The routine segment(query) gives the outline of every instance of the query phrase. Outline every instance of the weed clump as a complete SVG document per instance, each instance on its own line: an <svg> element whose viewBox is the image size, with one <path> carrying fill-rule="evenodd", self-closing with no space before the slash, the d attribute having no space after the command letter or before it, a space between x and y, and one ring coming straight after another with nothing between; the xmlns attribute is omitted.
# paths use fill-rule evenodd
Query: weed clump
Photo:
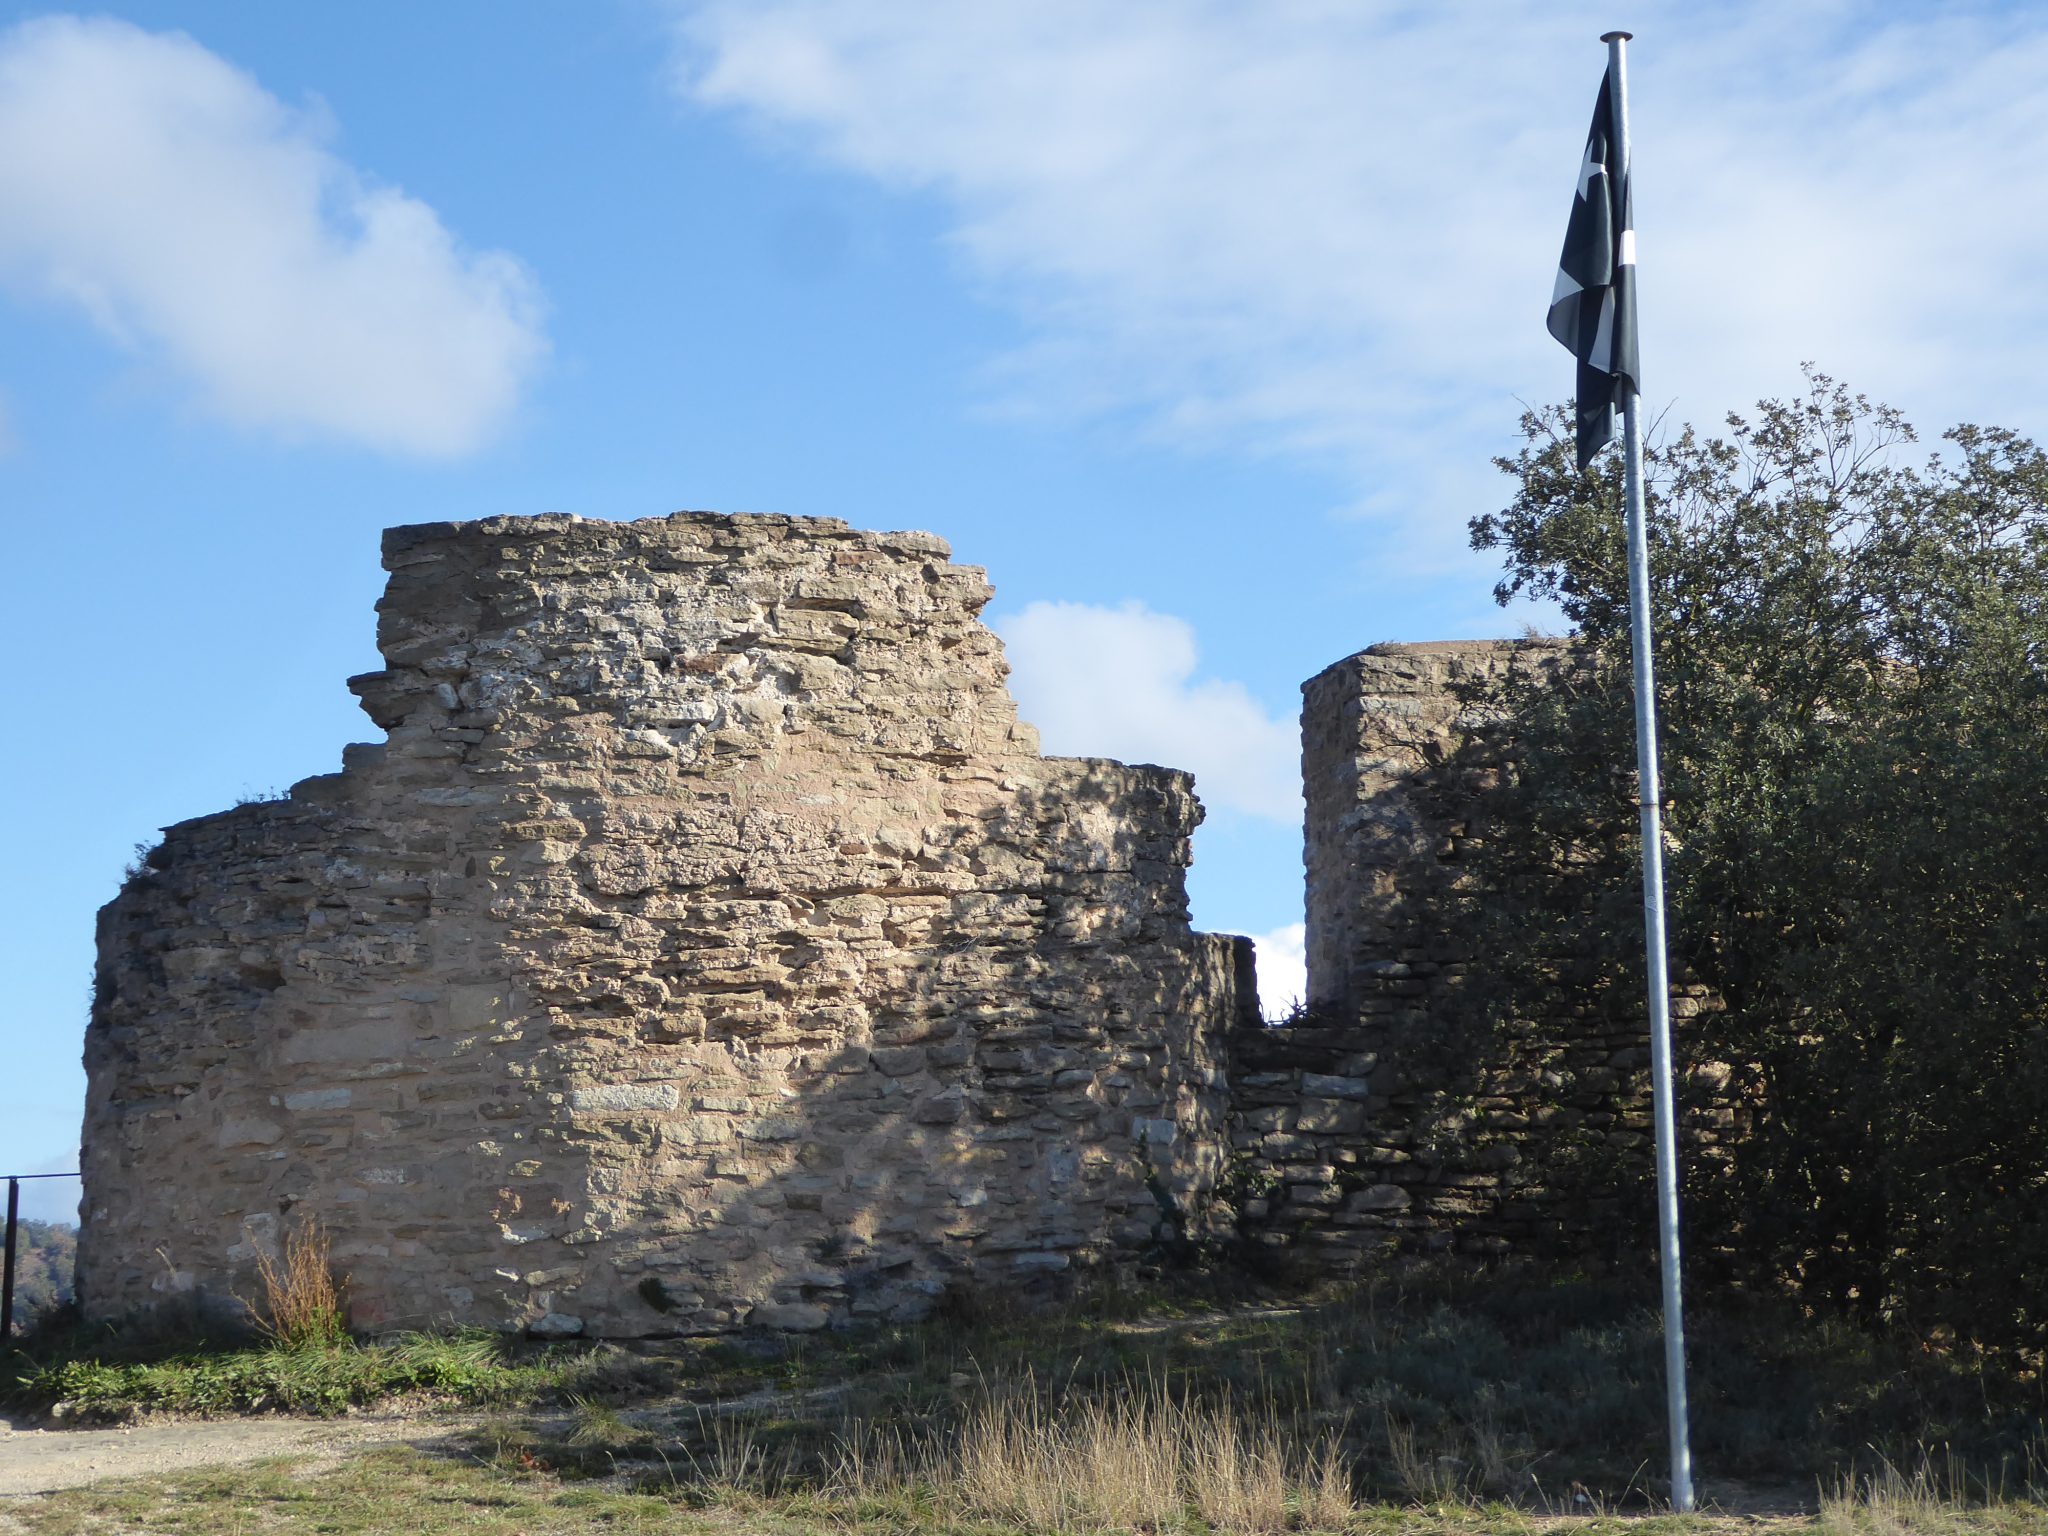
<svg viewBox="0 0 2048 1536"><path fill-rule="evenodd" d="M332 1269L330 1241L318 1222L307 1222L286 1234L280 1257L259 1251L256 1261L264 1301L256 1323L265 1336L288 1349L333 1349L347 1338L345 1282L337 1282Z"/></svg>

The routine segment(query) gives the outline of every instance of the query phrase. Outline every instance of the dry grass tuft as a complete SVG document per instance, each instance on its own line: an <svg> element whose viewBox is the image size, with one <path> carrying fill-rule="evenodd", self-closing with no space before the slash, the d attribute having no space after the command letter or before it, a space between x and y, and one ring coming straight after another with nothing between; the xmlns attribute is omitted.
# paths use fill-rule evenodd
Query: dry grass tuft
<svg viewBox="0 0 2048 1536"><path fill-rule="evenodd" d="M1222 1394L1205 1400L1152 1379L1127 1379L1101 1391L1053 1391L1029 1376L986 1385L950 1426L844 1422L816 1462L802 1464L763 1450L760 1425L736 1414L700 1419L698 1445L681 1457L682 1486L691 1497L709 1501L820 1498L834 1520L875 1517L945 1528L991 1526L1053 1533L1200 1532L1250 1536L1343 1528L1356 1514L1353 1467L1341 1444L1341 1426L1316 1427L1267 1398L1248 1403Z"/></svg>
<svg viewBox="0 0 2048 1536"><path fill-rule="evenodd" d="M1909 1470L1881 1456L1875 1471L1842 1477L1822 1491L1817 1529L1824 1536L1939 1536L1988 1530L2034 1533L2043 1528L2048 1511L2039 1500L2048 1483L2048 1439L2038 1434L2026 1449L2018 1489L2007 1485L2005 1476L1985 1478L1944 1446L1938 1455L1924 1446Z"/></svg>
<svg viewBox="0 0 2048 1536"><path fill-rule="evenodd" d="M329 1238L317 1221L307 1221L286 1234L280 1259L259 1251L256 1264L264 1298L257 1325L276 1342L289 1348L330 1347L341 1343L347 1334L344 1284L333 1277Z"/></svg>
<svg viewBox="0 0 2048 1536"><path fill-rule="evenodd" d="M1247 1407L1227 1398L1206 1403L1147 1379L1111 1395L1064 1402L1027 1384L1019 1391L989 1396L970 1410L938 1486L949 1490L962 1515L1058 1531L1117 1529L1166 1530L1198 1523L1210 1529L1256 1535L1306 1527L1335 1528L1354 1512L1352 1469L1334 1434L1312 1435L1270 1401Z"/></svg>

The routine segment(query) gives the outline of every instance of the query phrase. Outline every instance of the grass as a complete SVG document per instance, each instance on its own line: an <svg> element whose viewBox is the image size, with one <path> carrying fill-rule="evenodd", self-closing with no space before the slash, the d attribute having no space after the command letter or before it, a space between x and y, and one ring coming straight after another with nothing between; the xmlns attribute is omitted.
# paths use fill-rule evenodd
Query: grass
<svg viewBox="0 0 2048 1536"><path fill-rule="evenodd" d="M258 1532L317 1531L345 1536L400 1532L436 1533L458 1531L486 1536L553 1533L711 1530L713 1521L678 1520L678 1506L658 1497L568 1485L544 1475L510 1475L499 1469L404 1449L382 1447L337 1466L313 1470L287 1459L73 1491L7 1509L22 1529L51 1536L99 1536L107 1531L169 1533L194 1536L252 1536Z"/></svg>
<svg viewBox="0 0 2048 1536"><path fill-rule="evenodd" d="M1448 1267L1407 1271L1300 1308L1192 1307L1164 1317L1138 1297L1051 1317L970 1318L923 1328L796 1342L779 1370L789 1387L850 1383L832 1411L878 1423L957 1415L965 1381L1034 1379L1078 1398L1123 1392L1132 1379L1159 1379L1175 1391L1274 1403L1326 1427L1341 1424L1365 1490L1381 1497L1552 1499L1576 1488L1607 1504L1640 1505L1653 1495L1665 1454L1661 1338L1654 1288L1613 1279L1557 1282L1510 1270L1482 1276ZM2044 1385L2038 1373L1807 1317L1773 1300L1698 1297L1693 1319L1691 1366L1695 1459L1707 1473L1813 1489L1818 1482L1917 1462L1923 1446L1938 1445L1989 1482L2011 1486L2044 1461Z"/></svg>
<svg viewBox="0 0 2048 1536"><path fill-rule="evenodd" d="M584 1536L588 1533L662 1533L666 1536L850 1536L999 1536L1077 1527L1024 1525L1013 1517L986 1517L946 1491L893 1484L843 1484L805 1493L765 1493L712 1475L716 1469L678 1468L668 1481L581 1480L538 1468L506 1467L484 1459L387 1446L332 1466L288 1459L103 1485L6 1505L0 1525L44 1536L96 1536L111 1531L187 1536L258 1536L301 1532L356 1536L399 1531L478 1536ZM1367 1536L1714 1536L1797 1531L1823 1536L2039 1536L2048 1513L2040 1504L1972 1508L1919 1495L1880 1491L1876 1498L1832 1498L1816 1515L1760 1522L1746 1515L1640 1516L1600 1513L1572 1518L1496 1505L1364 1505L1327 1523L1305 1518L1297 1529ZM1206 1528L1188 1512L1166 1529L1206 1536Z"/></svg>
<svg viewBox="0 0 2048 1536"><path fill-rule="evenodd" d="M490 1404L540 1396L561 1377L561 1362L539 1359L524 1363L508 1358L501 1340L489 1334L413 1335L381 1343L271 1343L227 1350L199 1348L145 1360L109 1360L87 1355L26 1361L7 1396L11 1405L89 1422L119 1420L143 1411L211 1416L271 1412L331 1414L393 1400L423 1396L464 1404Z"/></svg>
<svg viewBox="0 0 2048 1536"><path fill-rule="evenodd" d="M2036 1461L2031 1478L2017 1491L2000 1482L1992 1483L1952 1455L1922 1454L1909 1471L1885 1459L1869 1473L1842 1477L1821 1493L1816 1528L1828 1536L1929 1536L1952 1532L2007 1531L2032 1536L2048 1528L2048 1465Z"/></svg>
<svg viewBox="0 0 2048 1536"><path fill-rule="evenodd" d="M340 1530L422 1528L459 1507L476 1530L608 1528L1058 1532L1519 1531L1558 1514L1641 1521L1661 1500L1663 1393L1654 1289L1621 1279L1564 1281L1442 1267L1409 1269L1299 1305L1260 1305L1257 1295L1105 1292L1049 1314L959 1307L933 1323L860 1333L706 1341L635 1351L612 1345L535 1347L484 1335L166 1351L137 1337L51 1336L16 1359L16 1405L79 1404L82 1411L327 1411L419 1394L497 1411L457 1457L389 1458L389 1486L353 1483L351 1470L260 1474L269 1488L325 1487ZM1840 1535L2047 1531L2048 1444L2039 1371L1814 1320L1772 1300L1696 1297L1692 1342L1695 1455L1706 1497L1732 1497L1731 1476L1819 1508L1806 1527ZM291 1530L296 1497L279 1496L248 1524L135 1524L141 1530ZM247 1470L164 1484L164 1521L207 1507L206 1477L257 1477ZM377 1497L406 1503L381 1526L347 1504ZM43 1501L37 1519L74 1511L113 1492Z"/></svg>

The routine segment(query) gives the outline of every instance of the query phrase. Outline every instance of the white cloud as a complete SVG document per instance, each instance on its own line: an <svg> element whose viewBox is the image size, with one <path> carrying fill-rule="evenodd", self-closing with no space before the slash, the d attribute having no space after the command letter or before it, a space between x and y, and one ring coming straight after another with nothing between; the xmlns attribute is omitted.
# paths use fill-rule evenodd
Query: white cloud
<svg viewBox="0 0 2048 1536"><path fill-rule="evenodd" d="M328 128L317 113L288 109L250 77L182 34L154 34L117 20L50 16L0 32L0 273L17 292L71 304L122 345L166 362L196 385L203 409L242 427L350 441L397 453L443 458L473 451L506 421L546 350L535 284L517 260L500 252L466 252L425 202L367 180L325 146Z"/></svg>
<svg viewBox="0 0 2048 1536"><path fill-rule="evenodd" d="M970 273L1029 320L1037 340L998 369L1012 397L1046 410L1143 410L1157 431L1206 446L1285 452L1335 462L1351 476L1362 509L1404 512L1411 560L1441 557L1462 541L1463 515L1499 496L1487 459L1512 427L1517 399L1557 399L1570 389L1570 362L1541 329L1577 157L1603 59L1595 38L1618 19L1609 0L1451 0L1430 6L1212 0L979 0L675 0L679 89L701 107L734 112L819 160L940 202ZM1649 402L1709 425L1728 407L1792 386L1806 357L1939 426L1961 415L2028 425L2048 411L2048 289L2035 276L2048 261L2048 12L1857 0L1752 0L1731 5L1646 8L1631 55Z"/></svg>
<svg viewBox="0 0 2048 1536"><path fill-rule="evenodd" d="M1261 1009L1268 1021L1284 1018L1294 1006L1306 998L1307 984L1304 923L1294 923L1253 937Z"/></svg>
<svg viewBox="0 0 2048 1536"><path fill-rule="evenodd" d="M1302 819L1297 721L1272 717L1241 683L1195 679L1198 658L1194 631L1186 622L1130 601L1115 609L1077 603L1039 601L991 621L1004 640L1012 670L1010 685L1023 717L1038 727L1047 753L1109 757L1191 770L1204 805L1299 827Z"/></svg>

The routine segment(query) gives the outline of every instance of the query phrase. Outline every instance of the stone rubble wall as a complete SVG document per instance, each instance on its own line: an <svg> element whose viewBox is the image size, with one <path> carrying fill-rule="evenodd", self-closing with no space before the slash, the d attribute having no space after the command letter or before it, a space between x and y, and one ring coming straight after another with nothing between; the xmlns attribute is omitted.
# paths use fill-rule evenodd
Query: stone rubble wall
<svg viewBox="0 0 2048 1536"><path fill-rule="evenodd" d="M1617 1032L1568 994L1479 1062L1446 1061L1442 1048L1468 1021L1460 983L1484 958L1460 929L1452 897L1483 788L1485 757L1460 750L1484 737L1486 718L1458 696L1461 686L1524 668L1553 669L1569 655L1562 642L1532 640L1377 645L1330 667L1304 685L1303 764L1306 793L1308 1016L1286 1027L1242 1029L1232 1037L1232 1179L1240 1232L1255 1245L1291 1252L1311 1272L1346 1274L1388 1249L1534 1253L1600 1250L1651 1217L1647 1201L1620 1208L1613 1192L1647 1180L1652 1160L1647 1034L1639 1028ZM1672 1014L1681 1021L1715 1005L1702 987L1675 988ZM1717 1107L1688 1127L1695 1144L1710 1142L1729 1114Z"/></svg>
<svg viewBox="0 0 2048 1536"><path fill-rule="evenodd" d="M398 528L386 535L379 671L350 681L386 742L348 748L342 772L172 829L102 915L88 1066L79 1296L93 1318L185 1294L229 1311L257 1293L256 1260L308 1222L326 1231L361 1328L463 1323L552 1334L655 1335L919 1316L949 1284L1018 1285L1139 1250L1200 1220L1226 1159L1226 1041L1257 1021L1248 942L1190 932L1183 879L1200 807L1183 772L1042 756L1007 693L1000 643L977 619L991 588L934 536L859 532L835 520L691 513L628 524L552 516Z"/></svg>

